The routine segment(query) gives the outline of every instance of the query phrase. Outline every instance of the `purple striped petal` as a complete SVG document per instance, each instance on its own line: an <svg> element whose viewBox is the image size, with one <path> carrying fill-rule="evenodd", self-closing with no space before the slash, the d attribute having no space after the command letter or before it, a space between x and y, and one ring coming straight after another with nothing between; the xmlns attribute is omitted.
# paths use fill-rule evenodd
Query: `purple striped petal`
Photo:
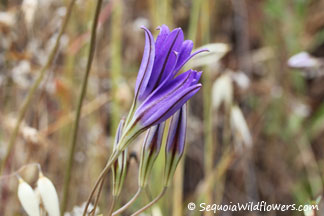
<svg viewBox="0 0 324 216"><path fill-rule="evenodd" d="M191 72L184 80L180 80L177 84L172 86L172 90L166 90L167 92L166 94L162 94L162 89L156 92L152 96L139 107L135 114L135 118L139 119L143 127L147 127L163 122L171 116L187 101L201 88L201 84L197 84L197 79L200 75L195 72Z"/></svg>
<svg viewBox="0 0 324 216"><path fill-rule="evenodd" d="M193 47L193 42L190 40L185 40L182 44L182 46L180 51L179 58L178 60L175 68L177 68L180 66L178 65L183 65L183 63L190 55L192 51Z"/></svg>
<svg viewBox="0 0 324 216"><path fill-rule="evenodd" d="M199 50L195 52L190 55L186 55L188 50L185 50L183 56L180 55L183 53L180 54L179 59L175 68L175 73L177 73L188 61L196 55L202 52L207 52L210 50L206 49L202 49L200 50Z"/></svg>
<svg viewBox="0 0 324 216"><path fill-rule="evenodd" d="M143 110L148 109L148 106L153 106L151 105L155 102L159 101L171 94L175 91L180 88L184 88L190 85L191 83L190 78L190 76L192 81L194 77L195 78L199 78L201 76L197 75L202 73L193 70L189 70L189 71L183 73L171 80L167 80L157 88L154 92L150 94L147 98L138 109L139 110ZM194 84L198 83L195 80L193 84Z"/></svg>
<svg viewBox="0 0 324 216"><path fill-rule="evenodd" d="M151 125L158 124L166 120L170 117L184 104L194 95L200 90L201 86L201 84L196 84L196 85L186 89L179 91L172 95L167 99L162 101L154 107L149 111L143 115L143 119L141 121L143 125ZM172 103L172 105L169 104Z"/></svg>
<svg viewBox="0 0 324 216"><path fill-rule="evenodd" d="M160 26L156 29L159 30L160 30L160 32L156 39L155 45L157 52L161 52L160 51L164 43L166 38L167 38L170 33L170 32L169 28L165 25Z"/></svg>
<svg viewBox="0 0 324 216"><path fill-rule="evenodd" d="M160 84L172 73L176 64L177 59L177 55L174 53L180 51L183 41L183 33L181 29L177 28L172 31L167 37L159 49L159 52L156 53L154 64L149 82L145 91L145 93L141 99L140 97L141 100L147 96Z"/></svg>
<svg viewBox="0 0 324 216"><path fill-rule="evenodd" d="M140 68L138 74L136 82L135 93L135 97L141 97L145 90L150 78L152 70L155 57L155 48L154 39L152 35L148 29L144 27L141 28L144 29L145 33L146 40L145 41L145 46L142 60Z"/></svg>

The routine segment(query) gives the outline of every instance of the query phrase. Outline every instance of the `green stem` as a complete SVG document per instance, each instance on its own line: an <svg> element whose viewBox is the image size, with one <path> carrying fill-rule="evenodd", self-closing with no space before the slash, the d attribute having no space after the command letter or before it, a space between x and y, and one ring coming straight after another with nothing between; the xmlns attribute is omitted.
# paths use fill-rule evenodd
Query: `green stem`
<svg viewBox="0 0 324 216"><path fill-rule="evenodd" d="M141 193L142 189L142 187L139 187L137 191L133 197L123 206L113 213L112 216L116 216L120 214L126 210L138 197Z"/></svg>
<svg viewBox="0 0 324 216"><path fill-rule="evenodd" d="M70 146L68 162L67 167L65 173L64 185L63 194L63 199L61 212L62 216L65 210L66 210L68 198L68 194L70 185L71 175L76 144L77 139L78 129L80 119L82 103L86 93L88 79L92 63L95 51L96 37L96 32L100 10L103 1L102 0L98 0L97 2L96 9L92 25L91 33L90 46L87 63L86 70L83 80L81 90L81 92L78 100L76 116L75 117L75 121L73 127L73 133L72 140Z"/></svg>
<svg viewBox="0 0 324 216"><path fill-rule="evenodd" d="M200 10L202 2L202 0L193 0L192 3L191 13L190 18L189 25L188 36L194 43L196 42L197 32L198 32L197 29L199 25L198 26L199 20Z"/></svg>
<svg viewBox="0 0 324 216"><path fill-rule="evenodd" d="M104 183L104 178L102 178L100 182L99 189L97 196L95 200L95 202L92 212L92 214L90 215L95 216L96 209L98 205L99 199Z"/></svg>
<svg viewBox="0 0 324 216"><path fill-rule="evenodd" d="M110 71L112 87L111 92L112 97L111 110L111 129L112 129L111 133L114 134L115 130L117 127L120 120L121 107L120 102L118 98L118 94L120 83L122 67L122 28L119 27L122 26L123 1L115 1L113 4L113 9L111 15L111 40L110 44L111 52L111 71Z"/></svg>
<svg viewBox="0 0 324 216"><path fill-rule="evenodd" d="M112 203L111 202L110 208L107 215L110 216L112 215L114 207L115 207L116 199L117 201L117 196L113 196Z"/></svg>
<svg viewBox="0 0 324 216"><path fill-rule="evenodd" d="M101 182L101 181L108 172L110 169L112 165L116 160L120 154L122 152L118 151L117 152L113 152L113 153L110 158L105 167L100 174L89 196L86 204L85 207L83 214L83 216L87 216L86 215L88 211L88 208L91 201L97 188Z"/></svg>
<svg viewBox="0 0 324 216"><path fill-rule="evenodd" d="M6 167L11 154L14 148L16 139L19 131L20 126L26 113L27 109L29 106L35 93L44 77L45 73L51 65L53 61L59 47L60 41L61 38L66 28L68 22L71 15L72 9L76 0L71 0L69 5L67 11L66 15L63 21L63 23L57 38L54 46L48 58L46 63L41 69L38 76L33 84L30 89L24 101L19 113L18 118L13 131L10 137L8 148L0 167L0 176Z"/></svg>
<svg viewBox="0 0 324 216"><path fill-rule="evenodd" d="M165 193L167 189L167 187L164 187L160 194L152 201L142 208L137 211L133 214L130 216L134 216L138 215L146 210L152 206L156 203L162 198Z"/></svg>

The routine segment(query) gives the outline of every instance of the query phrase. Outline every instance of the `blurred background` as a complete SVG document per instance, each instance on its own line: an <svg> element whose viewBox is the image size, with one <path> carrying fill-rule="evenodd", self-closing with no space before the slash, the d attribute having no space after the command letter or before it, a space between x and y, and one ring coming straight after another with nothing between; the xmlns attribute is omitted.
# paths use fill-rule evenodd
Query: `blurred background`
<svg viewBox="0 0 324 216"><path fill-rule="evenodd" d="M173 184L164 197L147 215L202 215L201 211L187 211L188 202L201 202L223 204L265 201L269 203L294 204L309 204L323 195L324 156L324 0L163 0L105 0L100 14L96 49L81 117L73 167L71 171L71 185L68 195L67 212L85 202L94 183L110 154L117 125L121 117L126 115L132 101L134 86L144 47L144 33L139 26L144 25L157 35L156 26L167 24L170 28L181 27L185 34L185 38L193 40L196 48L206 44L211 53L199 56L189 63L188 67L203 70L203 88L189 103L188 131L185 156L177 169ZM28 164L36 162L40 164L44 174L54 183L62 202L65 171L69 155L74 117L88 55L90 32L96 1L77 0L70 19L52 63L46 68L44 76L32 97L21 124L4 175L19 170L19 174L34 187L38 176L36 167ZM9 147L9 143L24 100L36 78L46 63L60 30L69 0L0 0L0 160L2 164ZM25 215L17 197L17 178L2 176L0 180L0 215ZM164 165L163 151L156 162L148 189L124 215L128 215L145 204L160 192ZM136 157L132 157L124 188L118 203L122 205L128 201L137 190L137 179L138 165ZM104 186L102 199L99 204L100 212L106 213L111 201L111 182L109 177ZM244 215L304 215L304 212L244 212ZM139 157L143 137L139 137L131 146L132 155ZM242 212L218 212L216 215L243 215ZM315 214L324 215L323 211Z"/></svg>

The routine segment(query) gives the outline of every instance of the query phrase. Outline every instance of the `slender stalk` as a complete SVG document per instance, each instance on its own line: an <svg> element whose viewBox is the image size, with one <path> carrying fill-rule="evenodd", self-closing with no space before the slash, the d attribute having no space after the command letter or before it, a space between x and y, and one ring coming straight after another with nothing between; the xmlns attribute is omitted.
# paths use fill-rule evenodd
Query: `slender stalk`
<svg viewBox="0 0 324 216"><path fill-rule="evenodd" d="M117 210L118 211L113 212L112 216L118 216L116 215L120 214L126 210L138 197L141 193L142 191L142 187L139 187L137 191L133 197L123 206Z"/></svg>
<svg viewBox="0 0 324 216"><path fill-rule="evenodd" d="M100 182L99 189L96 199L95 198L95 202L92 212L92 214L90 215L95 216L96 209L98 204L100 195L104 184L104 178L102 178Z"/></svg>
<svg viewBox="0 0 324 216"><path fill-rule="evenodd" d="M115 1L113 4L113 8L111 16L111 40L110 44L111 54L111 72L110 70L112 84L111 95L112 95L111 112L111 130L112 128L111 134L114 134L120 120L120 116L121 110L120 100L118 100L118 94L122 68L122 28L119 26L122 26L123 1Z"/></svg>
<svg viewBox="0 0 324 216"><path fill-rule="evenodd" d="M213 117L211 99L212 99L210 94L212 86L211 79L211 68L205 66L204 70L205 72L203 78L203 86L204 84L203 93L203 113L204 121L203 119L204 127L204 147L205 163L204 165L205 173L211 173L213 169L214 165L214 157L215 147L213 139L213 120L212 122ZM210 39L210 19L211 15L210 8L210 1L205 1L201 3L201 11L206 15L201 17L201 27L202 39L201 37L203 43L209 43ZM206 191L205 198L206 203L213 203L213 195L214 187L212 184L209 190ZM203 214L207 216L212 215L212 213L207 211Z"/></svg>
<svg viewBox="0 0 324 216"><path fill-rule="evenodd" d="M178 167L175 173L173 183L174 181L174 185L176 185L173 190L173 202L172 215L183 215L183 207L182 209L183 203L183 191L184 173L184 168L185 160L183 159L179 162Z"/></svg>
<svg viewBox="0 0 324 216"><path fill-rule="evenodd" d="M193 0L192 3L191 13L190 18L189 25L188 36L195 44L197 35L198 29L196 28L200 25L198 25L199 21L200 10L202 2L202 0Z"/></svg>
<svg viewBox="0 0 324 216"><path fill-rule="evenodd" d="M95 51L96 37L96 32L100 10L103 1L102 0L98 0L97 3L92 25L90 42L90 46L87 63L86 70L83 80L77 106L77 110L73 127L73 131L72 140L70 146L68 162L67 167L65 173L64 185L63 194L63 199L61 212L62 216L65 210L66 210L68 198L68 194L70 185L71 175L76 144L77 139L78 129L80 119L82 103L86 93L88 79L92 63Z"/></svg>
<svg viewBox="0 0 324 216"><path fill-rule="evenodd" d="M51 51L46 63L41 69L35 81L31 87L26 97L23 102L23 104L19 112L18 118L13 131L10 137L8 148L0 167L0 176L2 173L5 169L15 145L15 143L19 130L21 124L29 106L35 93L44 77L46 71L48 70L52 63L59 47L60 41L61 38L65 30L71 15L72 10L76 0L71 0L69 5L68 6L66 14L61 28L53 48Z"/></svg>
<svg viewBox="0 0 324 216"><path fill-rule="evenodd" d="M152 206L156 203L162 198L165 193L167 189L167 187L164 187L160 194L152 201L142 208L137 211L133 214L130 216L134 216L138 215L146 210Z"/></svg>
<svg viewBox="0 0 324 216"><path fill-rule="evenodd" d="M101 181L108 172L110 169L112 165L118 157L119 156L121 152L119 150L118 152L114 152L111 156L105 167L100 174L90 194L88 198L88 200L85 206L84 213L83 211L83 216L86 216L87 211L88 213L88 208L91 201L93 197L95 192Z"/></svg>
<svg viewBox="0 0 324 216"><path fill-rule="evenodd" d="M111 206L110 204L110 208L107 215L110 216L112 215L114 207L115 207L115 204L118 197L117 196L113 196Z"/></svg>

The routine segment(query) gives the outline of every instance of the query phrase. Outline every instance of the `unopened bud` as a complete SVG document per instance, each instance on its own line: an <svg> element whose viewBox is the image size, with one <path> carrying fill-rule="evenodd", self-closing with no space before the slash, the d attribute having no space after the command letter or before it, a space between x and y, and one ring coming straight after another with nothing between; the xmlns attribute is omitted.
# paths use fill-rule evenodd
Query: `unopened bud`
<svg viewBox="0 0 324 216"><path fill-rule="evenodd" d="M164 122L160 124L159 124L148 129L143 145L140 163L139 184L140 188L146 186L147 182L148 179L154 163L160 151L162 142L164 129L165 128L165 124Z"/></svg>
<svg viewBox="0 0 324 216"><path fill-rule="evenodd" d="M186 105L183 105L181 109L175 113L172 117L169 130L168 135L166 146L166 154L165 152L166 161L164 182L165 186L169 186L174 175L177 166L183 154L185 145L186 132L187 122L187 118Z"/></svg>
<svg viewBox="0 0 324 216"><path fill-rule="evenodd" d="M112 167L113 181L113 196L119 196L120 193L125 179L128 167L127 158L128 160L128 149L126 148L127 149L123 150L121 154L120 154L115 162ZM122 119L119 124L116 134L114 146L115 151L117 147L121 137L124 125L124 119Z"/></svg>

